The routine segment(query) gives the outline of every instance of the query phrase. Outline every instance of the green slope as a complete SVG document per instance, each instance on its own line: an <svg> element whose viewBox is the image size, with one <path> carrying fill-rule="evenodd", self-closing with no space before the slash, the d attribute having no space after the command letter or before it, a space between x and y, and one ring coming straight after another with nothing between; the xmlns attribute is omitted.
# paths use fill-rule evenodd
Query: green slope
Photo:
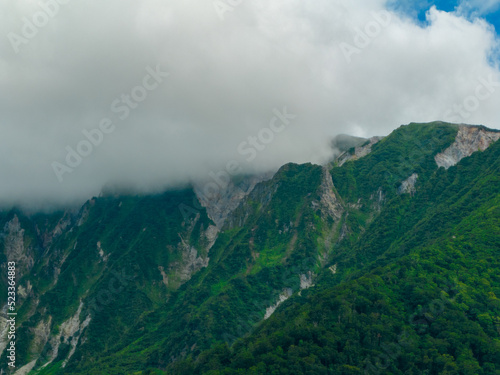
<svg viewBox="0 0 500 375"><path fill-rule="evenodd" d="M17 324L17 364L24 364L37 359L40 365L50 361L58 368L68 356L74 336L65 335L62 324L74 316L81 322L90 317L90 323L83 332L71 330L80 345L74 355L74 360L81 361L83 356L91 360L108 352L114 352L124 345L122 339L145 313L162 305L170 292L179 282L175 268L170 270L169 265L182 263L182 249L179 245L179 234L192 246L196 248L199 256L206 256L206 239L199 233L211 224L204 210L190 226L183 225L182 216L178 208L178 201L193 199L193 191L173 191L157 196L104 197L91 199L79 212L28 217L15 210L5 214L4 222L20 222L22 235L17 243L29 257L27 261L14 254L6 254L15 239L13 235L4 236L1 242L3 256L18 260L18 270L30 270L18 275L17 285L24 287L33 286L24 298L19 293ZM172 280L171 286L167 287L162 284L161 266ZM62 223L63 230L53 230ZM43 337L50 334L51 338L44 341ZM1 365L5 365L6 359L3 355ZM61 340L53 339L62 333ZM49 329L44 335L37 333ZM52 364L47 369L51 374Z"/></svg>
<svg viewBox="0 0 500 375"><path fill-rule="evenodd" d="M359 196L368 203L371 193L381 187L385 190L386 198L379 214L358 231L352 229L350 247L339 245L334 261L339 271L334 276L328 268L321 272L314 288L290 299L266 322L255 330L250 337L240 340L231 348L214 348L195 363L179 365L174 373L189 373L181 368L192 365L191 373L240 374L500 374L500 208L500 142L496 143L484 152L478 152L448 170L432 165L431 158L449 142L452 128L411 125L402 129L417 136L422 132L439 130L441 136L431 138L443 140L422 151L421 164L415 165L411 159L404 168L392 163L412 147L403 142L399 147L385 148L404 136L399 129L375 148L372 154L332 173L337 189L353 202ZM391 177L404 169L403 177L419 172L416 194L396 194L397 183L392 185ZM360 216L369 215L370 207L358 207ZM373 170L379 171L390 178L376 179ZM355 181L354 192L346 188L350 178Z"/></svg>
<svg viewBox="0 0 500 375"><path fill-rule="evenodd" d="M500 374L500 265L497 259L500 251L500 145L499 141L483 152L477 152L447 170L436 165L433 157L454 142L459 126L438 122L403 126L373 146L370 155L340 166L284 165L272 179L258 184L230 215L212 247L209 232L213 224L190 188L152 196L108 196L91 199L79 212L27 215L17 209L0 213L0 256L2 260L23 254L19 261L20 285L27 291L19 300L18 365L37 360L32 374L51 374ZM418 175L414 193L400 193L400 184L412 175ZM196 215L184 216L181 208L197 206Z"/></svg>
<svg viewBox="0 0 500 375"><path fill-rule="evenodd" d="M143 316L143 320L130 331L141 331L140 338L134 341L135 333L126 339L133 342L121 351L109 356L101 356L96 371L94 366L90 370L78 362L67 370L76 373L129 373L147 367L168 367L170 363L188 356L194 358L217 342L229 344L248 333L254 326L263 320L266 308L274 304L285 287L295 292L300 290L300 275L319 269L317 238L331 231L335 223L333 219L323 221L311 203L320 199L318 195L324 172L320 166L291 164L282 168L272 180L260 184L233 216L233 222L243 221L244 225L227 225L210 252L211 261L208 267L197 274L170 297L167 303L159 309Z"/></svg>

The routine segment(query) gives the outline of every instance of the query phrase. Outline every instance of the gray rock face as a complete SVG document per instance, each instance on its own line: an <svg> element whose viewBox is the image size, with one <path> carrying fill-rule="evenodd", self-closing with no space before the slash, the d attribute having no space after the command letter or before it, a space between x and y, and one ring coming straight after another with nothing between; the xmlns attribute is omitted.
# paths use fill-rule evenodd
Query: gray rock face
<svg viewBox="0 0 500 375"><path fill-rule="evenodd" d="M457 135L455 141L451 146L441 153L435 156L435 160L438 166L446 169L457 164L461 160L466 157L470 156L477 151L484 151L493 143L500 139L500 132L489 130L483 127L461 125Z"/></svg>
<svg viewBox="0 0 500 375"><path fill-rule="evenodd" d="M333 151L332 160L336 159L343 153L347 151L351 148L362 146L364 144L369 140L366 138L357 137L344 134L340 134L335 136L331 143L331 147Z"/></svg>
<svg viewBox="0 0 500 375"><path fill-rule="evenodd" d="M59 221L57 223L53 229L45 229L37 227L35 228L38 236L42 239L43 243L43 248L48 249L52 244L55 239L64 233L65 233L68 228L72 225L72 214L70 211L66 211Z"/></svg>
<svg viewBox="0 0 500 375"><path fill-rule="evenodd" d="M214 184L214 182L207 181L206 183L195 183L194 188L195 192L201 204L207 211L208 216L216 225L218 229L222 228L227 218L239 205L246 196L251 193L256 185L261 182L272 178L274 173L265 174L252 176L245 178L236 184L232 181L225 186L219 186L218 190L212 193L208 187L209 184Z"/></svg>
<svg viewBox="0 0 500 375"><path fill-rule="evenodd" d="M24 239L25 231L22 227L17 215L14 215L13 219L7 222L0 235L4 237L5 254L8 261L12 261L16 262L16 268L17 276L19 279L33 267L34 261L32 247L25 248L25 244Z"/></svg>
<svg viewBox="0 0 500 375"><path fill-rule="evenodd" d="M181 244L183 249L182 252L182 264L180 268L177 272L180 276L182 282L188 281L194 273L198 272L202 268L207 267L209 262L209 256L199 256L197 249L189 244L182 240Z"/></svg>
<svg viewBox="0 0 500 375"><path fill-rule="evenodd" d="M26 321L32 319L34 325L29 327L22 325L17 326L19 331L29 332L29 340L26 344L30 362L16 363L19 367L16 374L26 375L36 366L49 366L61 354L62 342L67 353L62 359L61 367L66 366L78 349L86 340L85 332L91 321L91 315L86 312L94 309L95 301L87 297L89 290L80 294L80 304L75 306L73 311L68 311L69 316L56 318L43 306L39 306L41 291L35 287L39 277L43 277L51 288L58 285L60 272L67 259L77 248L79 227L85 225L97 200L91 199L78 211L71 210L49 215L29 216L21 212L8 215L0 227L0 249L7 260L16 262L17 293L16 308L24 308ZM208 265L209 259L208 254L217 237L219 231L215 225L201 225L194 244L191 234L200 217L199 213L179 235L179 240L168 243L173 253L172 260L168 268L155 264L166 288L174 290L188 280L197 272ZM7 333L9 327L6 317L7 305L5 302L0 308L0 353L3 355L8 344ZM90 245L95 248L96 264L109 262L111 253L99 235ZM142 236L153 236L144 227ZM68 241L63 243L59 240L61 236L67 237ZM75 286L80 280L73 275ZM97 310L102 305L98 298ZM119 281L114 287L120 286ZM35 312L39 314L33 318Z"/></svg>
<svg viewBox="0 0 500 375"><path fill-rule="evenodd" d="M16 371L14 374L15 375L27 375L32 370L35 365L37 360L35 359Z"/></svg>
<svg viewBox="0 0 500 375"><path fill-rule="evenodd" d="M268 319L282 303L292 296L293 292L291 288L285 288L281 294L280 294L277 302L273 305L267 308L265 313L264 320Z"/></svg>
<svg viewBox="0 0 500 375"><path fill-rule="evenodd" d="M412 195L416 192L415 185L417 181L418 177L418 173L413 173L409 178L404 181L403 181L401 185L398 189L398 194L402 194L407 193Z"/></svg>
<svg viewBox="0 0 500 375"><path fill-rule="evenodd" d="M210 225L205 231L202 227L201 238L202 242L206 245L203 249L197 249L179 233L178 234L180 241L175 248L169 245L169 251L181 254L181 259L170 264L166 272L163 266L157 267L161 274L163 284L168 287L177 288L185 282L191 279L194 274L203 268L207 267L209 263L209 252L216 240L219 230L214 225ZM201 216L198 214L188 230L190 233Z"/></svg>
<svg viewBox="0 0 500 375"><path fill-rule="evenodd" d="M42 368L53 362L57 358L59 350L60 344L64 343L71 346L71 350L65 359L62 365L63 369L65 367L68 361L74 353L82 332L89 324L91 320L91 316L89 315L82 321L80 321L80 316L83 306L83 302L80 302L79 308L74 315L60 325L58 334L54 335L51 339L51 345L52 349L49 360ZM44 332L42 336L46 337L48 335ZM48 327L50 324L50 319L47 325ZM45 328L41 330L45 331Z"/></svg>
<svg viewBox="0 0 500 375"><path fill-rule="evenodd" d="M368 155L371 151L373 145L380 141L383 137L376 136L369 139L367 144L360 146L354 148L354 153L347 151L343 153L337 158L338 166L342 166L346 162L350 160L356 160Z"/></svg>
<svg viewBox="0 0 500 375"><path fill-rule="evenodd" d="M313 286L314 286L313 281L313 276L316 276L311 272L313 271L308 271L307 274L300 274L300 290L307 289Z"/></svg>
<svg viewBox="0 0 500 375"><path fill-rule="evenodd" d="M322 212L328 214L334 219L338 219L343 215L344 209L342 205L335 195L334 191L334 187L331 174L327 168L323 168L323 177L322 182L319 193L321 198L320 203L322 208Z"/></svg>

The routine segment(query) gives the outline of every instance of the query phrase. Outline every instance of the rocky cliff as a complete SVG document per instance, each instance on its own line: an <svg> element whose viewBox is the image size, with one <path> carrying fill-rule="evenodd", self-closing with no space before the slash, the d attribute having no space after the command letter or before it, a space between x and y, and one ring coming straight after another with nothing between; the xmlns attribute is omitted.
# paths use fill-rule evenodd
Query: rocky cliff
<svg viewBox="0 0 500 375"><path fill-rule="evenodd" d="M211 196L206 194L206 183L197 183L193 189L172 190L155 196L104 196L88 200L81 209L47 214L26 214L16 209L0 211L1 288L5 289L5 261L16 261L18 268L18 354L19 374L38 370L39 374L130 373L150 367L164 369L186 358L197 358L215 343L234 343L264 322L272 322L275 315L325 286L325 279L334 285L375 259L381 262L396 256L395 243L402 252L415 248L424 234L430 238L433 229L443 225L439 218L427 232L416 232L403 240L403 234L426 227L420 221L427 210L436 216L446 209L432 202L437 191L447 180L468 181L450 174L444 180L438 167L449 167L492 147L500 137L500 133L483 127L457 126L440 123L402 127L386 138L354 139L355 145L326 166L287 164L274 174L241 177ZM0 350L5 351L6 318L0 318ZM5 296L0 301L4 315L6 311Z"/></svg>
<svg viewBox="0 0 500 375"><path fill-rule="evenodd" d="M500 131L494 130L479 126L474 126L460 125L455 141L450 147L435 156L435 160L437 165L446 169L457 164L460 160L473 154L474 152L486 150L492 143L500 139Z"/></svg>

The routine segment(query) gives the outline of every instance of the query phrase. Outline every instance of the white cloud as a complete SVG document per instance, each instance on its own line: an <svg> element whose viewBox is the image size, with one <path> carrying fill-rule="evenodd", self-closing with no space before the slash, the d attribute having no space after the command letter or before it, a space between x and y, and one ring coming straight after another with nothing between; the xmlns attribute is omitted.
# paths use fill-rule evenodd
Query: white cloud
<svg viewBox="0 0 500 375"><path fill-rule="evenodd" d="M104 3L90 0L84 4L74 1L60 7L59 11L16 55L6 35L11 32L21 33L25 16L28 20L40 9L36 2L1 3L0 9L0 58L0 155L0 201L64 201L87 198L109 182L154 187L183 182L219 169L234 158L247 170L261 170L292 161L318 160L326 154L329 138L338 133L384 135L404 123L442 119L447 111L474 94L480 78L500 79L499 71L488 63L498 40L490 26L482 20L470 21L464 17L431 9L429 13L430 26L424 28L392 14L390 25L382 27L364 48L357 48L354 37L373 21L373 13L384 9L384 1L292 0L243 2L220 19L211 2L143 0L110 0ZM102 117L113 117L117 128L70 174L66 174L63 183L59 183L51 167L53 161L64 162L66 145L74 148L83 139L81 130L97 128ZM273 109L285 106L298 117L249 163L237 151L238 145L267 125L273 116ZM141 84L147 67L159 64L171 75L121 122L110 109L111 103ZM500 115L496 107L500 97L500 87L463 121L500 128ZM340 47L341 43L348 43L359 50L348 64Z"/></svg>
<svg viewBox="0 0 500 375"><path fill-rule="evenodd" d="M483 16L494 12L500 8L500 0L462 0L457 8L457 13L461 15Z"/></svg>

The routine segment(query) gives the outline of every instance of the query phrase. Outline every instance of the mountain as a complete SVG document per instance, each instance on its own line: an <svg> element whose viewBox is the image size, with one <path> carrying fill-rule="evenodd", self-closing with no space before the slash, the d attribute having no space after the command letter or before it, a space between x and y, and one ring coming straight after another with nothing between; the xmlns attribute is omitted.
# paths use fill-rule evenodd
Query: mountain
<svg viewBox="0 0 500 375"><path fill-rule="evenodd" d="M207 182L150 196L107 194L89 200L80 209L49 213L27 213L17 209L0 211L1 289L7 290L7 262L15 261L18 283L16 356L17 374L488 374L500 374L500 144L500 132L483 127L437 123L404 125L385 138L337 137L332 144L339 154L327 166L287 164L271 175L242 176L220 187L216 194L206 194ZM7 317L0 317L2 368L7 368ZM0 302L4 316L7 311L7 294L3 293Z"/></svg>

